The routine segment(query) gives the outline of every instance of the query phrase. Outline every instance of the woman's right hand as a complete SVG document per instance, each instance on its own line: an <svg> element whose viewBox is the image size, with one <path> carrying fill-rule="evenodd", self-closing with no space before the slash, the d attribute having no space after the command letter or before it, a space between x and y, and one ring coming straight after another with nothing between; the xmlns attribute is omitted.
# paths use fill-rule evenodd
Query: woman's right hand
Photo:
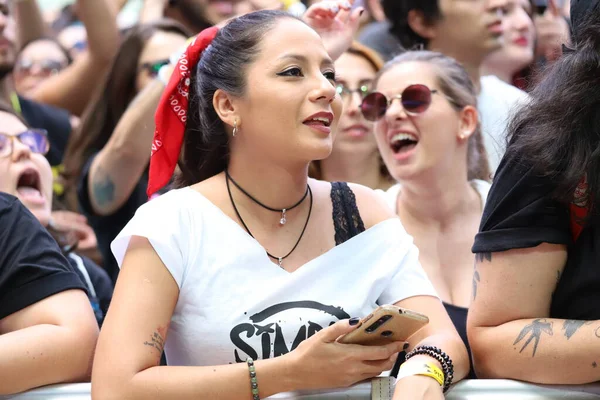
<svg viewBox="0 0 600 400"><path fill-rule="evenodd" d="M351 326L348 319L336 323L322 330L303 342L293 351L287 355L291 363L293 378L301 389L318 389L347 387L360 381L378 376L382 372L392 369L398 354L403 348L405 342L396 342L382 346L368 346L349 344L343 344L336 341L339 337L354 330L358 325Z"/></svg>

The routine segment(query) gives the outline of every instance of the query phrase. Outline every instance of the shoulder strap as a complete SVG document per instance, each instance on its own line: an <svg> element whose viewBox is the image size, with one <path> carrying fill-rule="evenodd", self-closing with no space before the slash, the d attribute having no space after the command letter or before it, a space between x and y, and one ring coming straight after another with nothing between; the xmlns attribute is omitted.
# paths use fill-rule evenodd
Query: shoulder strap
<svg viewBox="0 0 600 400"><path fill-rule="evenodd" d="M336 245L341 244L362 232L366 231L356 203L355 195L347 184L343 182L333 182L331 185L331 197L333 209L333 219L335 231L335 237Z"/></svg>
<svg viewBox="0 0 600 400"><path fill-rule="evenodd" d="M584 228L588 214L590 210L590 204L588 190L587 177L585 174L575 190L573 200L570 204L570 225L573 241L574 242L577 240Z"/></svg>

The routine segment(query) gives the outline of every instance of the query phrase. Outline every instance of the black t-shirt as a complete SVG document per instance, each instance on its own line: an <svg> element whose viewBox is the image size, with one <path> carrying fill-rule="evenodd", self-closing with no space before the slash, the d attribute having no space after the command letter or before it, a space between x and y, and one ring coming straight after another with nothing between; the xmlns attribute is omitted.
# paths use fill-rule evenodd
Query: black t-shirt
<svg viewBox="0 0 600 400"><path fill-rule="evenodd" d="M147 201L146 189L147 185L147 179L144 175L135 187L132 193L122 207L112 214L107 216L100 216L94 213L89 199L88 184L89 171L94 157L91 157L85 165L82 172L77 189L79 204L82 212L87 218L88 222L93 229L96 235L98 244L98 248L103 258L103 266L113 282L116 282L119 270L118 265L110 249L110 244L125 226L133 217L137 209Z"/></svg>
<svg viewBox="0 0 600 400"><path fill-rule="evenodd" d="M72 128L70 118L70 114L65 110L48 105L39 103L19 96L19 101L22 115L31 128L43 129L47 131L50 144L50 148L46 157L51 166L55 167L61 164Z"/></svg>
<svg viewBox="0 0 600 400"><path fill-rule="evenodd" d="M552 298L550 317L565 319L596 320L600 318L600 225L598 221L590 223L582 232L577 241L573 242L570 225L570 214L569 205L555 200L552 195L556 187L551 178L542 176L527 163L526 158L507 154L499 166L487 200L481 223L480 230L475 239L473 252L478 253L503 251L512 249L531 248L543 243L560 244L566 245L568 250L568 260Z"/></svg>
<svg viewBox="0 0 600 400"><path fill-rule="evenodd" d="M33 304L53 295L71 289L87 290L78 276L62 254L56 242L48 232L20 201L16 197L0 192L0 320Z"/></svg>

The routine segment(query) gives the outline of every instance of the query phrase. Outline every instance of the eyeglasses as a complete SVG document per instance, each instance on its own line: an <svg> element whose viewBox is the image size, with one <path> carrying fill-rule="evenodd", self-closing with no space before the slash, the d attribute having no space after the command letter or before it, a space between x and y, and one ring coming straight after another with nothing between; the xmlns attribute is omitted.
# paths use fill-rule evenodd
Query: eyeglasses
<svg viewBox="0 0 600 400"><path fill-rule="evenodd" d="M140 70L147 70L152 77L156 77L157 76L160 69L164 66L169 64L171 60L167 59L163 59L165 60L159 60L152 62L143 63L140 67Z"/></svg>
<svg viewBox="0 0 600 400"><path fill-rule="evenodd" d="M35 62L28 60L20 60L15 66L16 71L20 73L27 74L31 74L34 68L37 67L41 74L48 76L57 74L67 66L65 64L58 61L52 60L43 60Z"/></svg>
<svg viewBox="0 0 600 400"><path fill-rule="evenodd" d="M0 158L8 157L13 153L14 147L14 140L17 140L24 145L27 146L32 153L40 154L44 155L48 152L50 147L46 130L31 129L15 135L9 135L4 133L0 133Z"/></svg>
<svg viewBox="0 0 600 400"><path fill-rule="evenodd" d="M438 93L438 91L429 89L426 85L420 84L415 84L409 86L400 94L389 99L383 94L379 92L373 92L367 95L363 100L360 106L361 111L366 120L372 121L376 121L383 117L394 100L399 99L405 111L411 114L419 114L425 112L430 106L432 99L431 95ZM453 101L445 96L451 102Z"/></svg>
<svg viewBox="0 0 600 400"><path fill-rule="evenodd" d="M344 100L348 98L354 93L358 93L361 99L365 99L363 98L369 93L369 89L368 85L361 85L359 88L355 89L351 89L346 86L342 84L337 84L336 87L336 91L339 96Z"/></svg>

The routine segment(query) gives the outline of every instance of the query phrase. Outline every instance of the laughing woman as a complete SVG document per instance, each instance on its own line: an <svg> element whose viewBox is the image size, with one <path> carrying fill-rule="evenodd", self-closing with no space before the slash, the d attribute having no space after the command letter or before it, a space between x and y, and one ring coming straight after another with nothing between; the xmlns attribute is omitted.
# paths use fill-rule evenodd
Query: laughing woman
<svg viewBox="0 0 600 400"><path fill-rule="evenodd" d="M280 392L348 386L390 369L404 343L394 342L384 346L363 346L337 343L339 336L356 328L359 319L347 319L367 315L379 304L393 304L429 315L430 323L409 339L414 351L407 364L413 367L395 387L397 399L442 399L444 387L468 373L467 351L418 262L417 251L399 221L374 192L362 186L326 183L307 178L309 163L329 156L342 105L336 93L334 64L319 34L301 21L284 12L260 11L231 20L220 32L215 27L203 32L181 57L157 111L157 128L150 165L149 195L168 182L180 157L181 187L144 204L111 245L121 269L112 303L99 340L92 379L93 399L261 399ZM339 26L358 23L359 11L328 9L319 22ZM163 346L169 366L158 366ZM428 367L440 373L434 377L426 376Z"/></svg>
<svg viewBox="0 0 600 400"><path fill-rule="evenodd" d="M365 117L376 122L375 131L380 151L390 173L399 183L385 193L390 205L396 211L408 233L413 237L418 248L420 262L433 284L462 339L468 345L466 331L467 308L471 297L472 269L474 258L471 249L490 186L485 180L489 174L476 107L476 92L466 71L453 59L438 53L426 51L406 52L387 64L376 78L375 91L364 98L361 108Z"/></svg>

